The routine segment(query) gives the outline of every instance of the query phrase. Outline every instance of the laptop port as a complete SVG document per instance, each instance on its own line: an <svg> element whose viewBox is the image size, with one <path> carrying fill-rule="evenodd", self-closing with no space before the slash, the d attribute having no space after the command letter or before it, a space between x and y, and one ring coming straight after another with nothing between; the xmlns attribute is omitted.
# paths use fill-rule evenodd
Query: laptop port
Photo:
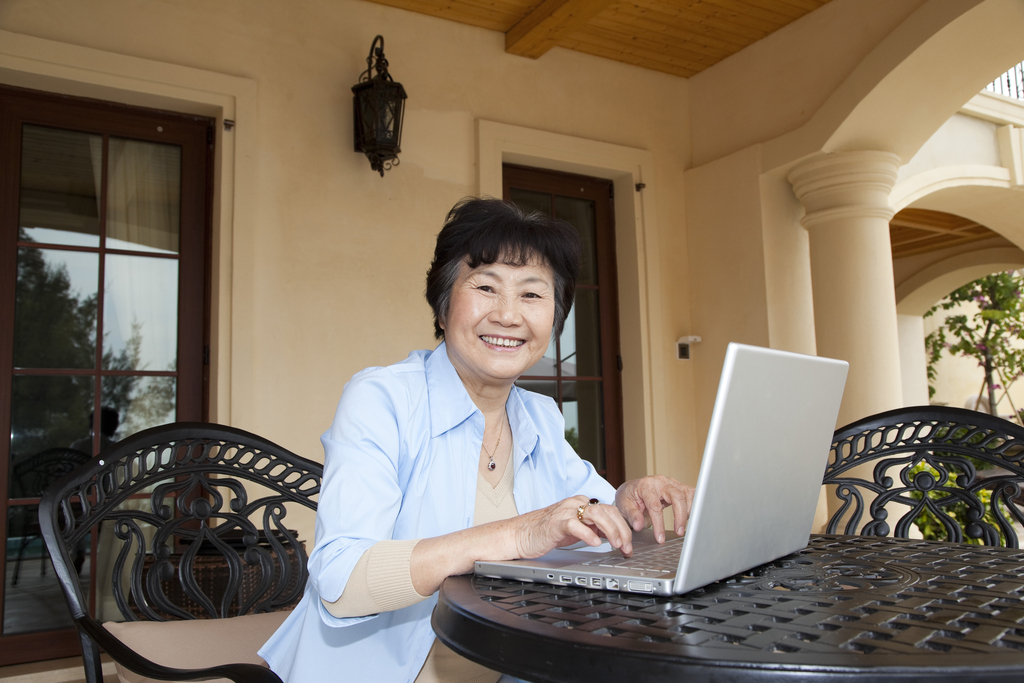
<svg viewBox="0 0 1024 683"><path fill-rule="evenodd" d="M582 586L587 586L587 577L583 576L578 576L575 580L576 584Z"/></svg>
<svg viewBox="0 0 1024 683"><path fill-rule="evenodd" d="M619 583L617 579L609 578L606 581L606 587L610 590L619 590Z"/></svg>
<svg viewBox="0 0 1024 683"><path fill-rule="evenodd" d="M549 580L553 580L555 577L555 575L553 574L548 574L547 577Z"/></svg>
<svg viewBox="0 0 1024 683"><path fill-rule="evenodd" d="M572 583L572 577L567 575L560 575L559 577L559 581L563 583Z"/></svg>
<svg viewBox="0 0 1024 683"><path fill-rule="evenodd" d="M628 590L634 592L654 593L653 583L641 581L632 581L628 581Z"/></svg>
<svg viewBox="0 0 1024 683"><path fill-rule="evenodd" d="M602 586L602 580L599 578L594 577L590 579L591 588L592 587L597 588L601 588Z"/></svg>

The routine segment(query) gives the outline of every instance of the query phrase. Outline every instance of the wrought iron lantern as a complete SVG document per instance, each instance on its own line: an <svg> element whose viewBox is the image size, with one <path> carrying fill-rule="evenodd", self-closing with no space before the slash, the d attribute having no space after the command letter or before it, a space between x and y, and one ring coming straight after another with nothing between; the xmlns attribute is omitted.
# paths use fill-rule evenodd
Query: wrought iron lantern
<svg viewBox="0 0 1024 683"><path fill-rule="evenodd" d="M363 153L368 157L372 169L379 172L382 177L385 171L399 164L401 132L406 92L400 83L394 82L387 69L388 63L384 54L384 38L378 34L372 43L367 61L367 68L361 75L358 83L353 88L355 150ZM376 74L370 75L375 68Z"/></svg>

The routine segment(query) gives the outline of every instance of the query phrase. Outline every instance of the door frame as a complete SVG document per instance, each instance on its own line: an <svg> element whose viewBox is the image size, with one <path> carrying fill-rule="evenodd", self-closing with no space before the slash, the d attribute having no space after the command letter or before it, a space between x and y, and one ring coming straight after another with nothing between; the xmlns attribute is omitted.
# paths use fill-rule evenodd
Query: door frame
<svg viewBox="0 0 1024 683"><path fill-rule="evenodd" d="M609 179L615 187L615 223L620 325L620 346L623 359L622 382L625 479L660 473L672 474L679 466L673 464L672 454L687 445L667 443L668 425L666 407L666 363L671 357L671 341L665 338L656 211L656 185L653 154L645 150L485 120L477 120L477 149L478 191L480 195L498 197L502 196L502 164L507 163ZM690 421L688 433L693 433L693 416L679 415L673 419Z"/></svg>
<svg viewBox="0 0 1024 683"><path fill-rule="evenodd" d="M0 86L4 98L0 107L0 133L15 144L14 152L0 159L0 227L18 229L20 203L18 193L21 164L21 127L26 124L181 146L182 152L180 240L178 254L178 317L176 387L176 414L178 421L203 421L208 419L208 354L210 330L210 281L213 157L212 119L5 86ZM76 629L68 628L0 636L0 666L78 655L81 650ZM0 618L6 613L5 600L7 585L7 514L9 502L10 439L0 446L0 517L5 525L0 548L0 577ZM0 319L14 321L18 254L17 239L6 233L0 243L1 272L11 274L11 280L0 283ZM0 336L0 433L10 434L14 366L13 368L13 334ZM202 301L202 308L191 315L182 315L191 301ZM96 574L90 570L89 600L94 605ZM95 537L90 547L91 568L97 566ZM91 368L97 379L104 374L100 367ZM27 499L17 501L18 506L38 504ZM206 169L203 175L188 171L201 166ZM100 387L98 382L95 389L98 402Z"/></svg>
<svg viewBox="0 0 1024 683"><path fill-rule="evenodd" d="M144 107L216 118L211 231L210 360L209 419L229 425L245 421L239 417L254 415L259 392L248 369L258 328L253 294L256 277L252 233L258 225L261 207L257 176L260 158L257 82L252 79L89 48L0 30L0 84Z"/></svg>
<svg viewBox="0 0 1024 683"><path fill-rule="evenodd" d="M602 418L604 453L604 477L616 487L624 482L624 470L622 428L622 408L620 366L621 361L619 336L618 303L615 251L613 185L608 180L544 169L505 164L503 168L503 200L510 201L509 191L513 187L566 197L574 197L592 200L595 205L596 269L599 297L599 343L601 351ZM585 195L575 191L582 186Z"/></svg>

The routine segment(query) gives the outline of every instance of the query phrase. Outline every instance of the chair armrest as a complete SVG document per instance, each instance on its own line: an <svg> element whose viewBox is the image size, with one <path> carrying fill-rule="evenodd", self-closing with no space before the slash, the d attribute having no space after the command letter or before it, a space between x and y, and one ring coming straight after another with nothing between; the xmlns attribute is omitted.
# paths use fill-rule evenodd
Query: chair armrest
<svg viewBox="0 0 1024 683"><path fill-rule="evenodd" d="M75 617L76 626L103 649L116 662L136 673L151 679L177 681L186 681L225 678L238 683L284 683L271 669L255 664L239 663L196 669L182 669L172 668L157 664L139 654L120 641L99 622L88 614Z"/></svg>

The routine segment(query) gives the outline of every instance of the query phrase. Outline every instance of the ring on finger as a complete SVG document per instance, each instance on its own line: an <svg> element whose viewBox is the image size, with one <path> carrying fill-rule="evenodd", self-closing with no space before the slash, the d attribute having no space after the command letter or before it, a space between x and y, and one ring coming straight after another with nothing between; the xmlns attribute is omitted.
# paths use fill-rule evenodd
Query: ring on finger
<svg viewBox="0 0 1024 683"><path fill-rule="evenodd" d="M581 524L586 524L584 517L584 513L587 508L592 505L598 505L599 503L598 499L592 498L586 503L582 504L578 506L577 511L577 517Z"/></svg>

